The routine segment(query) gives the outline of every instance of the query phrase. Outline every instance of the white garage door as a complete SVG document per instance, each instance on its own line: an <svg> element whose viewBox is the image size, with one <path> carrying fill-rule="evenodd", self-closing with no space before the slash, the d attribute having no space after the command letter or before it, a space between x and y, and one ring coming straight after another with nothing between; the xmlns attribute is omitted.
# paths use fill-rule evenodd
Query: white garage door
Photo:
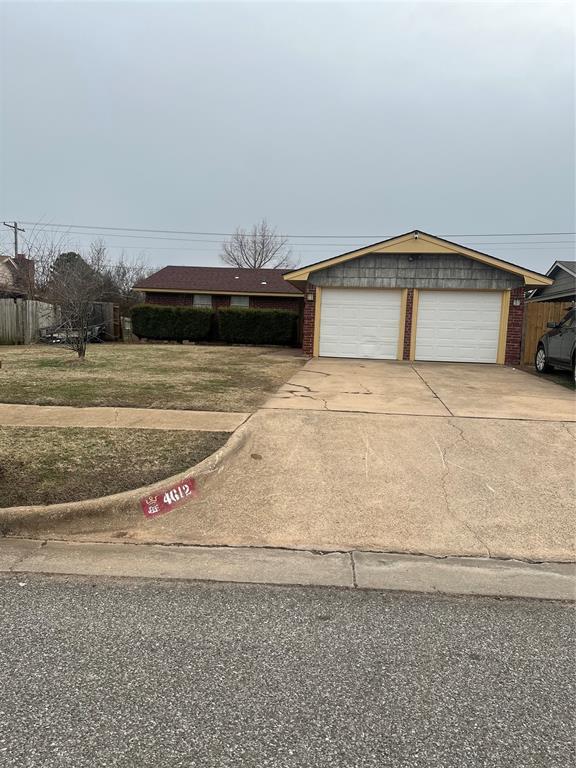
<svg viewBox="0 0 576 768"><path fill-rule="evenodd" d="M359 358L396 359L400 324L401 290L357 289L327 289L322 289L321 300L319 356Z"/></svg>
<svg viewBox="0 0 576 768"><path fill-rule="evenodd" d="M418 303L415 360L495 363L497 358L502 297L502 292L458 291L420 291Z"/></svg>

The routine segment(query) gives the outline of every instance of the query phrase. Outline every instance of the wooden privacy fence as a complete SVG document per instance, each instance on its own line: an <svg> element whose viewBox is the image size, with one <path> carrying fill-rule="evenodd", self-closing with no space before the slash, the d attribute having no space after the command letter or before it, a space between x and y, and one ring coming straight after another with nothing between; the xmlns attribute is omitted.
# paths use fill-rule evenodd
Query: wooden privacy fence
<svg viewBox="0 0 576 768"><path fill-rule="evenodd" d="M27 344L36 341L39 336L39 329L53 325L58 322L58 309L52 305L44 302L22 299L0 299L0 344Z"/></svg>
<svg viewBox="0 0 576 768"><path fill-rule="evenodd" d="M528 302L525 307L522 364L533 364L538 341L547 330L547 322L559 322L571 307L573 302Z"/></svg>
<svg viewBox="0 0 576 768"><path fill-rule="evenodd" d="M0 300L0 344L28 344L37 341L40 335L40 329L55 326L60 322L60 312L57 306L44 302L32 300L7 298ZM92 323L105 326L105 340L112 341L118 340L121 336L121 328L118 307L110 302L92 302Z"/></svg>

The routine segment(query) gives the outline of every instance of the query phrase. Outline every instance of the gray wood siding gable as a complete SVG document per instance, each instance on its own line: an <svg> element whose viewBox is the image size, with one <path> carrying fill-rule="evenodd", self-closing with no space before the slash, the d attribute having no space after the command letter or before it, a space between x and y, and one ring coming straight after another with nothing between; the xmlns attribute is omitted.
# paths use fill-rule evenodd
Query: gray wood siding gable
<svg viewBox="0 0 576 768"><path fill-rule="evenodd" d="M554 279L554 284L538 289L532 298L544 301L565 298L567 299L576 298L576 278L562 267L558 265L549 276Z"/></svg>
<svg viewBox="0 0 576 768"><path fill-rule="evenodd" d="M327 268L311 274L309 279L312 284L324 287L376 288L467 289L501 289L512 288L523 285L523 278L458 254L416 254L371 253Z"/></svg>

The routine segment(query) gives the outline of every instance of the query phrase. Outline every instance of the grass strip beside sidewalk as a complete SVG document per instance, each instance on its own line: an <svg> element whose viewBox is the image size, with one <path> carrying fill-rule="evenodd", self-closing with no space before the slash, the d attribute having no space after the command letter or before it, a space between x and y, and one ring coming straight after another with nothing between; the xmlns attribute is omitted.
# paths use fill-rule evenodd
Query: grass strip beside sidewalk
<svg viewBox="0 0 576 768"><path fill-rule="evenodd" d="M129 490L161 480L195 465L221 447L230 436L227 432L159 431L155 430L16 427L0 427L0 507L68 502L104 496Z"/></svg>

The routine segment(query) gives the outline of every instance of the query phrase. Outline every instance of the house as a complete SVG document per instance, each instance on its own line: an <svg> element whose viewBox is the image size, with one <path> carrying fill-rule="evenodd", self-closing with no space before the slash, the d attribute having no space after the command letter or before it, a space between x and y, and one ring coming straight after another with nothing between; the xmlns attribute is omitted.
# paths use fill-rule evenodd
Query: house
<svg viewBox="0 0 576 768"><path fill-rule="evenodd" d="M576 301L576 261L556 261L548 271L547 276L553 280L553 284L538 287L531 291L527 300L525 317L522 359L522 363L526 365L533 365L540 338L549 330L548 323L561 321L567 312Z"/></svg>
<svg viewBox="0 0 576 768"><path fill-rule="evenodd" d="M539 302L576 302L576 261L556 261L546 274L553 280L553 284L541 287L535 289L530 296L530 301Z"/></svg>
<svg viewBox="0 0 576 768"><path fill-rule="evenodd" d="M202 306L215 308L233 306L243 307L283 309L301 313L303 305L303 295L300 287L282 280L286 270L274 269L249 269L220 267L167 266L136 284L134 289L145 293L145 303L176 306Z"/></svg>
<svg viewBox="0 0 576 768"><path fill-rule="evenodd" d="M29 298L33 292L34 280L34 262L20 254L14 257L0 255L0 298Z"/></svg>
<svg viewBox="0 0 576 768"><path fill-rule="evenodd" d="M419 231L414 231L288 272L282 277L286 282L299 288L304 293L303 352L313 356L456 362L519 364L521 351L525 293L527 289L552 286L552 278L450 241Z"/></svg>

